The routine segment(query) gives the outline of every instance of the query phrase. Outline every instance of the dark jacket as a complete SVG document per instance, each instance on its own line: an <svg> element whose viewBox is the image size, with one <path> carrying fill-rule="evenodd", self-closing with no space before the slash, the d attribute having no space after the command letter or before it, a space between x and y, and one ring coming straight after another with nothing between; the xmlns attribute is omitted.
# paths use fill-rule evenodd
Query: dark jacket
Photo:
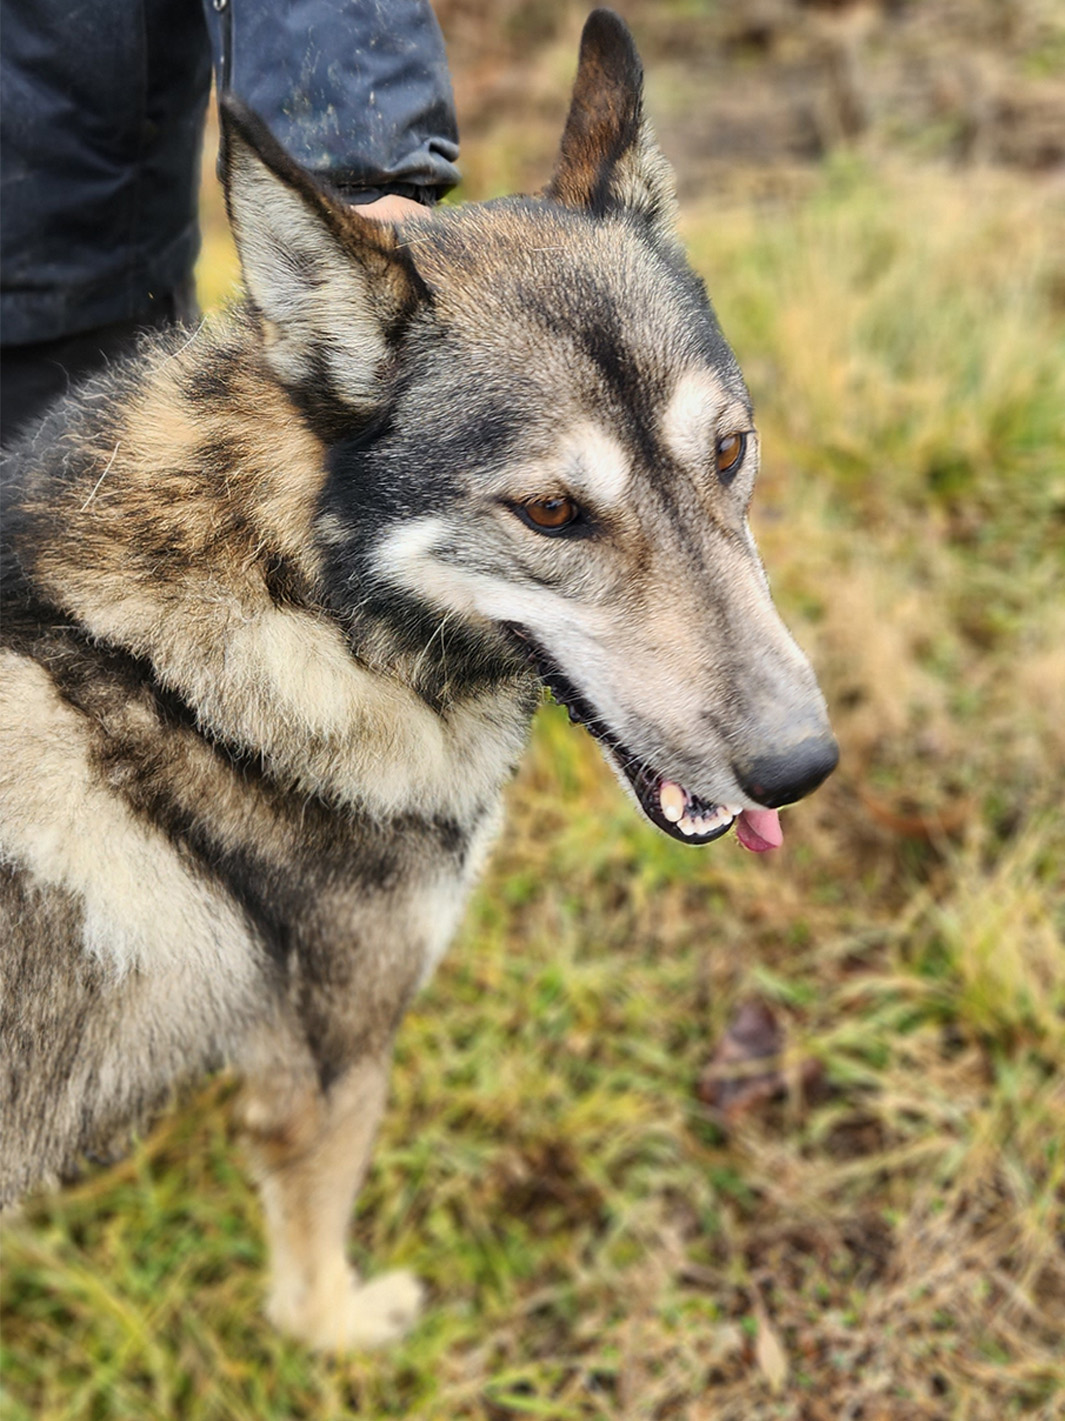
<svg viewBox="0 0 1065 1421"><path fill-rule="evenodd" d="M203 0L23 0L3 0L2 101L0 105L0 317L4 345L36 343L120 320L150 318L154 302L187 283L198 250L197 209L200 144L213 58L218 77L261 114L284 146L305 166L343 187L441 194L456 183L457 134L442 38L427 0Z"/></svg>

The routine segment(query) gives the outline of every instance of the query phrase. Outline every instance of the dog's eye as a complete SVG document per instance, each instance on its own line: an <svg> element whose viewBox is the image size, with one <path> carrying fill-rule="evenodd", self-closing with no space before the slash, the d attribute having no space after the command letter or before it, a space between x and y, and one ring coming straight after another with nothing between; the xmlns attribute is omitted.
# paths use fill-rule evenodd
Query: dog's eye
<svg viewBox="0 0 1065 1421"><path fill-rule="evenodd" d="M746 435L742 433L734 433L718 439L716 446L716 471L722 482L727 485L737 473L742 462L746 447Z"/></svg>
<svg viewBox="0 0 1065 1421"><path fill-rule="evenodd" d="M580 514L579 506L571 499L563 497L543 500L529 500L516 506L516 510L525 522L536 530L548 533L560 532L576 521Z"/></svg>

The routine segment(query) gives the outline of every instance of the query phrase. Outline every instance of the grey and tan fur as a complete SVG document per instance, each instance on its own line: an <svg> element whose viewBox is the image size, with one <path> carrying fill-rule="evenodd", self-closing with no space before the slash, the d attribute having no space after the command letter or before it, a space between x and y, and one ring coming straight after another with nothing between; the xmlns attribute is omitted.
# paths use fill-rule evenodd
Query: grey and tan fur
<svg viewBox="0 0 1065 1421"><path fill-rule="evenodd" d="M65 1172L165 1102L177 1084L228 1062L246 1081L238 1112L261 1185L273 1259L270 1317L314 1346L386 1343L410 1326L420 1287L402 1272L359 1285L345 1263L345 1229L383 1106L392 1040L408 1002L444 950L500 821L500 803L546 679L598 736L640 805L666 833L700 844L813 788L836 760L814 675L775 613L745 518L759 452L744 382L675 236L671 176L641 116L640 64L622 22L599 11L590 19L555 176L545 195L442 211L394 233L345 208L292 163L253 117L231 102L225 112L224 176L248 300L224 322L160 339L65 401L12 458L7 471L0 749L3 940L3 1198Z"/></svg>

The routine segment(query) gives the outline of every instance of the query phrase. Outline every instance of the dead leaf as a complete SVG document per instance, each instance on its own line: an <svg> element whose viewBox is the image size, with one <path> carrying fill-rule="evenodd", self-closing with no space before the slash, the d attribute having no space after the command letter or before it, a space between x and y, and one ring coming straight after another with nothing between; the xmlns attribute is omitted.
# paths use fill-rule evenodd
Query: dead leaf
<svg viewBox="0 0 1065 1421"><path fill-rule="evenodd" d="M768 1003L752 999L739 1008L696 1086L697 1096L728 1124L755 1107L786 1093L790 1081L783 1068L784 1032ZM804 1089L820 1076L820 1063L808 1059L799 1067L799 1083Z"/></svg>

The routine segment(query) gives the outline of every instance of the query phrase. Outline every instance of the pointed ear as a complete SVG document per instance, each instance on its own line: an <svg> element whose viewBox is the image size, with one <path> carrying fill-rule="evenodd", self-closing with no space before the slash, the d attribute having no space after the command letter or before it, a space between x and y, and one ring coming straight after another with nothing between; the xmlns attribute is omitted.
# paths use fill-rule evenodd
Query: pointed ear
<svg viewBox="0 0 1065 1421"><path fill-rule="evenodd" d="M676 207L673 172L659 149L642 110L643 67L627 25L612 11L598 8L589 16L582 34L576 81L555 170L545 195L558 202L600 216L623 211L644 219L658 236L675 243Z"/></svg>
<svg viewBox="0 0 1065 1421"><path fill-rule="evenodd" d="M391 226L364 218L328 192L288 156L256 114L230 95L220 101L222 135L221 170L229 218L239 255L246 291L262 323L268 361L282 382L297 392L315 390L315 403L331 402L358 409L374 402L391 337L406 323L425 290Z"/></svg>

